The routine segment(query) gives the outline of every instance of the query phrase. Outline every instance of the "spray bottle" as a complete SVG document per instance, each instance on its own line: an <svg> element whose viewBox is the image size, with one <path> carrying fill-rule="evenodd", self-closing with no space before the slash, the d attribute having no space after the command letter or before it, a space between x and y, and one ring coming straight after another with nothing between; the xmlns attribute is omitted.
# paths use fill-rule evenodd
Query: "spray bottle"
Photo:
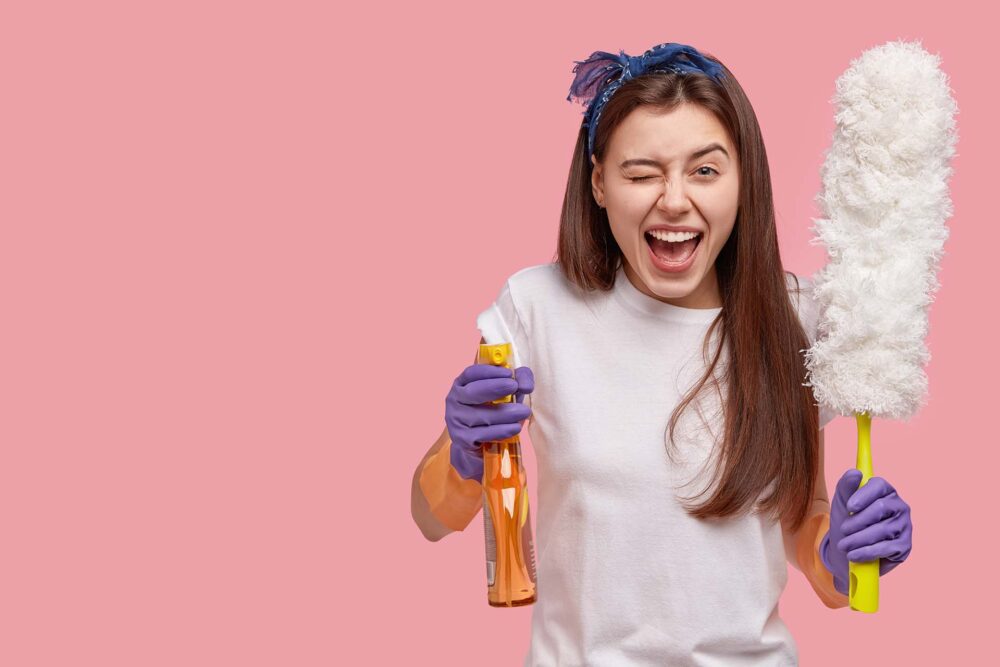
<svg viewBox="0 0 1000 667"><path fill-rule="evenodd" d="M483 511L485 532L488 593L488 604L495 607L513 607L531 604L536 601L536 576L526 477L522 461L519 436L515 435L502 440L483 442L484 470L482 485L484 490ZM510 343L480 344L478 363L500 366L510 369L513 377L514 370L511 363L512 347ZM489 402L495 404L515 402L515 396L511 394Z"/></svg>

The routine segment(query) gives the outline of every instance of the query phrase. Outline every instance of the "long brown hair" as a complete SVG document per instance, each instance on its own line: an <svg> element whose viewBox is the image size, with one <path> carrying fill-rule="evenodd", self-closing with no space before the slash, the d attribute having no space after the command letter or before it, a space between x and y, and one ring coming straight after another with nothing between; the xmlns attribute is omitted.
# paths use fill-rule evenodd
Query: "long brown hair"
<svg viewBox="0 0 1000 667"><path fill-rule="evenodd" d="M760 128L749 100L731 72L720 62L726 74L721 85L704 75L661 72L637 76L621 86L604 107L595 136L594 159L602 161L614 129L636 108L644 105L666 113L683 103L696 104L713 113L725 128L737 150L740 171L738 213L730 236L715 263L723 309L710 326L701 349L708 369L673 411L668 426L671 443L680 413L708 387L714 387L722 399L724 419L720 453L712 480L716 490L705 503L685 509L700 520L740 513L773 484L773 490L753 511L770 512L797 531L806 517L813 495L818 462L818 413L811 387L804 386L806 370L803 353L809 341L789 296L789 288L779 254L769 168ZM624 257L612 234L606 212L594 200L591 183L592 165L587 156L587 129L581 126L572 160L560 221L557 261L566 278L583 290L611 290ZM725 345L730 363L725 363L722 378L727 388L724 399L715 370ZM718 343L709 365L709 342L718 327Z"/></svg>

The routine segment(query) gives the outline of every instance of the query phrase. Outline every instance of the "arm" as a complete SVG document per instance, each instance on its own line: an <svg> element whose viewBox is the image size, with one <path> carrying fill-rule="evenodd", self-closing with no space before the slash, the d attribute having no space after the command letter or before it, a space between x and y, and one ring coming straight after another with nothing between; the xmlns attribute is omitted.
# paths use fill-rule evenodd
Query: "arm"
<svg viewBox="0 0 1000 667"><path fill-rule="evenodd" d="M825 480L824 431L822 428L819 432L819 462L813 500L805 520L797 532L793 533L783 523L782 528L786 554L792 565L803 573L822 602L829 608L838 608L848 606L849 598L835 589L832 575L826 568L819 555L819 546L829 527L830 513L830 503Z"/></svg>
<svg viewBox="0 0 1000 667"><path fill-rule="evenodd" d="M450 462L450 438L446 427L440 437L425 455L417 467L413 476L411 488L411 515L425 537L431 541L437 541L452 532L463 530L482 507L482 485L474 480L462 479Z"/></svg>
<svg viewBox="0 0 1000 667"><path fill-rule="evenodd" d="M482 484L474 480L462 478L451 464L450 452L451 440L446 426L444 431L421 460L414 473L411 486L411 515L426 539L436 542L451 532L463 530L482 507ZM483 337L480 343L486 343Z"/></svg>

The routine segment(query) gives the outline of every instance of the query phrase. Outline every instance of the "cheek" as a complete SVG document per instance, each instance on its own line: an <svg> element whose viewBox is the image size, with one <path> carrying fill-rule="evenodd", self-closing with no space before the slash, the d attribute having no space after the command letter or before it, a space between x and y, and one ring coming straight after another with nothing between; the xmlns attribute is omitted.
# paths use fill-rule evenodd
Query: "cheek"
<svg viewBox="0 0 1000 667"><path fill-rule="evenodd" d="M634 244L634 240L643 223L648 217L651 207L650 203L638 201L635 197L608 200L607 213L611 229L620 245L625 244Z"/></svg>
<svg viewBox="0 0 1000 667"><path fill-rule="evenodd" d="M612 234L618 246L624 250L629 248L635 245L634 237L636 236L635 225L624 222L619 218L611 218L610 223L610 227Z"/></svg>
<svg viewBox="0 0 1000 667"><path fill-rule="evenodd" d="M616 216L624 221L643 220L651 208L656 202L656 194L652 192L642 193L637 191L626 194L620 193L612 199L609 198L609 208Z"/></svg>
<svg viewBox="0 0 1000 667"><path fill-rule="evenodd" d="M734 224L734 217L728 219L724 219L709 221L711 238L709 248L710 253L714 256L718 253L727 242L731 235Z"/></svg>
<svg viewBox="0 0 1000 667"><path fill-rule="evenodd" d="M714 247L717 241L720 248L725 242L733 230L738 210L738 202L733 194L732 198L728 196L713 199L705 202L701 209L705 217L706 222L715 238L711 241Z"/></svg>

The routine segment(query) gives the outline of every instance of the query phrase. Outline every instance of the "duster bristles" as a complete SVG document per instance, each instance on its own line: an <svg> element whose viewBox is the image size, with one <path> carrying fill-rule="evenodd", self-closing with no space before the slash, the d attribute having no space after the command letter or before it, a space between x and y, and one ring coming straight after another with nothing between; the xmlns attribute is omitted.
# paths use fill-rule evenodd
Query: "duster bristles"
<svg viewBox="0 0 1000 667"><path fill-rule="evenodd" d="M937 56L927 53L919 43L893 42L869 49L836 82L836 127L832 145L821 168L822 190L817 197L823 217L815 219L813 245L824 244L829 262L812 277L814 295L821 311L815 343L806 352L808 382L817 400L847 417L865 411L872 417L907 419L924 405L928 382L922 366L931 359L924 342L928 329L928 309L939 286L936 276L948 230L944 223L953 213L947 182L952 172L949 161L955 153L957 108Z"/></svg>

